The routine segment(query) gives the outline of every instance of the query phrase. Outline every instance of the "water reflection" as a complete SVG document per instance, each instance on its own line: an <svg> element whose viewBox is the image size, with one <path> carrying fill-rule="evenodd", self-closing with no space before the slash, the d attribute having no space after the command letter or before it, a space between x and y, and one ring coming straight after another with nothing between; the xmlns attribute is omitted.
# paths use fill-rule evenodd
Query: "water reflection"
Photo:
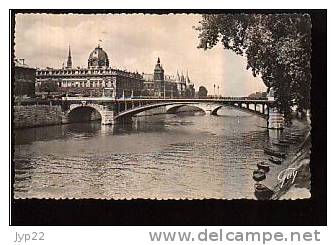
<svg viewBox="0 0 336 245"><path fill-rule="evenodd" d="M15 182L14 189L15 197L90 198L236 198L248 197L254 198L254 182L251 173L259 161L268 160L263 150L266 144L270 143L269 133L265 128L266 122L261 118L240 112L235 112L229 109L224 109L219 111L220 116L206 116L202 115L194 116L189 114L161 115L135 118L132 123L119 124L108 126L103 126L98 122L62 125L40 128L19 130L15 130ZM271 171L267 178L276 178L275 171ZM291 153L294 148L288 148Z"/></svg>

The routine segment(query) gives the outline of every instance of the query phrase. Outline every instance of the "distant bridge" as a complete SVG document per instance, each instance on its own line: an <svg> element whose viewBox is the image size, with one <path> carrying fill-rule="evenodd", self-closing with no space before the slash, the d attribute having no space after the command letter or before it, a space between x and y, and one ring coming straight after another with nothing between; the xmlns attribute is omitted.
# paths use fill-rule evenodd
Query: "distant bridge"
<svg viewBox="0 0 336 245"><path fill-rule="evenodd" d="M267 120L269 128L271 122L273 128L283 128L283 117L273 106L275 101L266 99L255 99L247 97L205 98L201 99L195 98L122 98L117 99L109 97L62 97L62 104L66 116L70 120L73 113L81 114L82 113L94 111L100 115L102 124L114 124L120 119L128 119L142 112L161 107L166 107L166 113L175 113L180 108L184 106L191 106L196 107L203 111L208 115L217 115L218 110L223 107L230 107L242 111L254 114Z"/></svg>

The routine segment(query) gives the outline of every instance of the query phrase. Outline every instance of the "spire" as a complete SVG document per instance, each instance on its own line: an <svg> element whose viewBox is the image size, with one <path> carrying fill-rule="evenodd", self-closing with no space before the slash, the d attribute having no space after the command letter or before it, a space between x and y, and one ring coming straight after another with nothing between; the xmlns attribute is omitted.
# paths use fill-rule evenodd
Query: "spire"
<svg viewBox="0 0 336 245"><path fill-rule="evenodd" d="M187 69L186 79L187 83L190 83L189 74L188 76L188 71Z"/></svg>
<svg viewBox="0 0 336 245"><path fill-rule="evenodd" d="M185 78L182 70L181 77L181 82L185 83L183 82L185 82Z"/></svg>
<svg viewBox="0 0 336 245"><path fill-rule="evenodd" d="M160 64L160 58L158 56L157 63L158 64Z"/></svg>
<svg viewBox="0 0 336 245"><path fill-rule="evenodd" d="M66 68L70 68L71 70L72 66L72 61L71 52L71 48L69 44L69 50L68 55L67 64Z"/></svg>

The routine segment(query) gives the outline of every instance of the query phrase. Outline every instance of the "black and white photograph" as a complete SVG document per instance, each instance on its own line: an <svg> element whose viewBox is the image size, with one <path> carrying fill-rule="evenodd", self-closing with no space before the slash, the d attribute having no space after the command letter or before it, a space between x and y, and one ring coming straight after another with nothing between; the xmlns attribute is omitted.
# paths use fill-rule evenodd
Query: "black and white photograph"
<svg viewBox="0 0 336 245"><path fill-rule="evenodd" d="M189 199L214 199L284 200L309 199L311 195L310 157L311 153L311 30L312 26L310 14L243 14L89 14L16 13L14 27L12 93L13 152L12 161L14 172L13 199L143 199L172 200Z"/></svg>

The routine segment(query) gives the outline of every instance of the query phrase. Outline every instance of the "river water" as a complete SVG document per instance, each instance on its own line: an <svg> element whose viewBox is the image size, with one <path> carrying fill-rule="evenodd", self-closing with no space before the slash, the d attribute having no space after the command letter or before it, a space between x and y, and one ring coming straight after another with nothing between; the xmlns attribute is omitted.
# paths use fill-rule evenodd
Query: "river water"
<svg viewBox="0 0 336 245"><path fill-rule="evenodd" d="M252 173L258 161L267 161L268 157L262 149L273 139L279 136L279 132L272 136L265 127L267 121L256 116L226 108L218 112L219 116L208 116L200 114L183 113L172 115L160 115L136 118L131 124L121 124L110 126L102 126L99 122L81 123L35 128L15 130L15 142L14 165L15 171L14 198L105 198L110 199L151 198L155 199L182 198L223 198L227 199L246 198L255 199ZM270 186L276 181L277 173L286 166L272 165L265 183ZM294 124L291 130L304 135L307 128ZM298 143L288 149L289 156L295 152Z"/></svg>

